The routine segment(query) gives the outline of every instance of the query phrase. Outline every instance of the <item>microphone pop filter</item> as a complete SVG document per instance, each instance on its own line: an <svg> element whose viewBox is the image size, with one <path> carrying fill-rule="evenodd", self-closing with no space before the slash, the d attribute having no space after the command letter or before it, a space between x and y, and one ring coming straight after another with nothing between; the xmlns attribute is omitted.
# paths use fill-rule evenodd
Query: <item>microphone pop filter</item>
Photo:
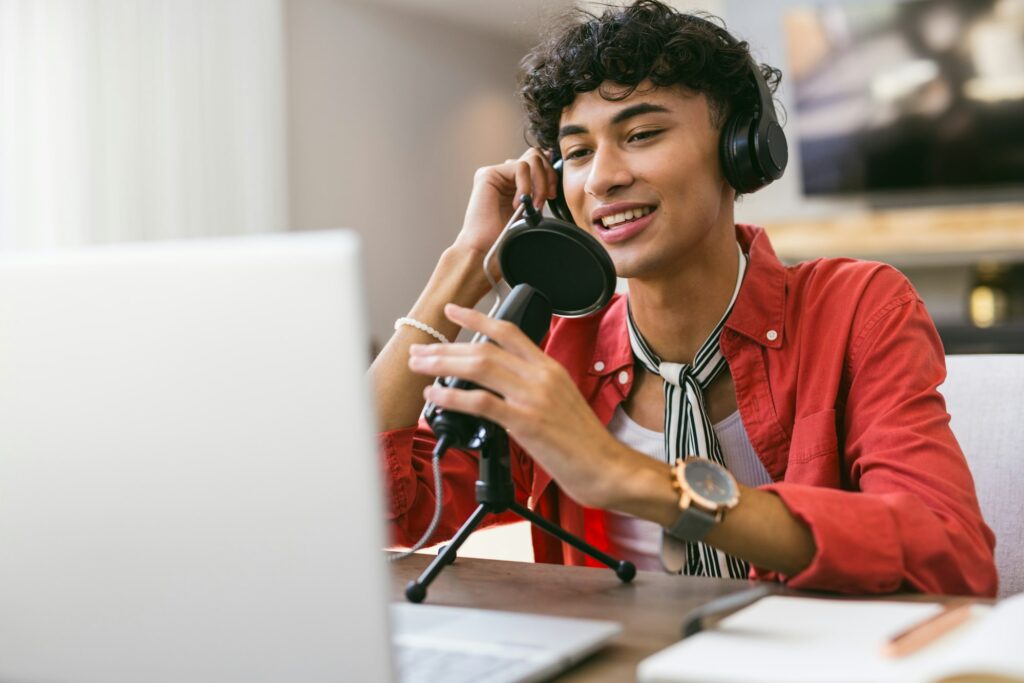
<svg viewBox="0 0 1024 683"><path fill-rule="evenodd" d="M550 303L554 314L565 317L581 317L600 310L610 301L615 289L615 270L611 259L598 241L577 226L527 210L527 217L509 228L502 242L498 258L503 275L509 285L528 284L543 294Z"/></svg>

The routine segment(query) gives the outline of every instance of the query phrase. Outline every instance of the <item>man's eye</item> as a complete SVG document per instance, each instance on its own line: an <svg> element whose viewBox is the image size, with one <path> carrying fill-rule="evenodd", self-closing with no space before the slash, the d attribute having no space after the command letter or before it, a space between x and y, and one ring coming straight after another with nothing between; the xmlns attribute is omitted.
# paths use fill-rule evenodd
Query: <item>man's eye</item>
<svg viewBox="0 0 1024 683"><path fill-rule="evenodd" d="M627 141L633 142L640 141L652 138L660 134L663 130L645 130L631 134Z"/></svg>
<svg viewBox="0 0 1024 683"><path fill-rule="evenodd" d="M567 160L572 160L579 159L589 154L590 150L586 149L575 149L570 151L563 157Z"/></svg>

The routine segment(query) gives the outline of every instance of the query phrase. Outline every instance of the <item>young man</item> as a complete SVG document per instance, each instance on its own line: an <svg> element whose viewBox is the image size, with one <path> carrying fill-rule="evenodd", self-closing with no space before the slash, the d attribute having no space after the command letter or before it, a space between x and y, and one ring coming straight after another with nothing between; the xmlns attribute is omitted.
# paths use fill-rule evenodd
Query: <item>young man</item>
<svg viewBox="0 0 1024 683"><path fill-rule="evenodd" d="M434 344L421 328L401 325L373 365L395 540L411 545L424 531L435 507L430 431L416 423L425 398L445 408L483 416L505 427L512 438L511 467L521 502L593 543L645 569L784 581L793 587L859 593L902 591L995 595L994 538L981 517L970 475L936 388L944 379L943 349L922 302L903 275L882 264L836 259L782 266L761 229L734 223L735 179L723 166L720 145L724 125L758 106L757 84L746 44L733 41L722 29L651 0L641 0L564 30L526 59L522 91L536 145L519 159L478 170L462 230L443 256L409 317L452 339L460 328L483 332L498 344ZM524 192L540 203L556 194L557 177L544 150L555 150L564 161L562 190L576 224L601 240L629 291L588 319L556 319L541 350L515 328L470 309L488 290L482 260ZM443 460L444 514L435 541L452 534L474 509L475 456L450 450ZM582 554L535 530L535 556L539 561L585 564ZM489 390L464 391L430 386L433 376L462 376ZM774 89L780 74L762 65L759 74Z"/></svg>

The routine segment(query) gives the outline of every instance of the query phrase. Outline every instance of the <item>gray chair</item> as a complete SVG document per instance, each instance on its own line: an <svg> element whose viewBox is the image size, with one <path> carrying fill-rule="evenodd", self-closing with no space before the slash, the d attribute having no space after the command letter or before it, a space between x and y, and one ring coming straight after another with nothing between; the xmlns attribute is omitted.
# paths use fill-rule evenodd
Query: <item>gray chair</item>
<svg viewBox="0 0 1024 683"><path fill-rule="evenodd" d="M964 452L973 475L983 516L996 535L996 562L1000 579L999 598L1024 592L1024 355L964 355L946 357L948 377L940 389L946 400L953 430Z"/></svg>

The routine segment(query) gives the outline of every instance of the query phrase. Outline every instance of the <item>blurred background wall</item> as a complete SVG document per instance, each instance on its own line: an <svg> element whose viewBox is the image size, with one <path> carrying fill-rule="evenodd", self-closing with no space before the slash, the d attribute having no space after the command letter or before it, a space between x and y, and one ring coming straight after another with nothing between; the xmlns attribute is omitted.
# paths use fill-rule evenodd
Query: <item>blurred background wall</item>
<svg viewBox="0 0 1024 683"><path fill-rule="evenodd" d="M442 250L452 242L461 224L475 168L516 156L524 147L520 110L515 99L515 73L524 49L515 34L498 27L483 28L431 9L428 2L402 6L381 2L348 2L337 0L293 0L286 2L290 218L291 228L354 227L364 236L371 301L371 326L378 345L390 336L392 322L407 311L427 279Z"/></svg>
<svg viewBox="0 0 1024 683"><path fill-rule="evenodd" d="M392 321L407 311L441 252L458 231L475 168L519 155L525 146L515 81L519 60L555 16L572 4L563 0L0 0L0 249L45 249L70 244L341 227L357 229L364 237L373 334L378 345L390 334ZM675 5L719 14L734 34L749 41L757 58L783 68L785 75L777 98L786 112L792 161L783 180L739 203L738 219L766 225L783 260L842 255L885 260L903 269L921 291L950 351L1024 351L1024 172L1010 185L928 189L810 191L802 162L805 136L822 117L806 107L816 81L795 78L793 44L823 49L814 57L826 83L843 81L829 73L825 47L836 49L840 66L861 48L850 39L858 30L915 4L937 11L918 15L931 33L957 41L979 24L951 18L997 13L1001 31L988 34L987 44L1006 43L997 60L1012 87L1018 45L1024 45L1023 0L929 0L842 2L708 0ZM862 86L899 103L929 101L945 86L935 58L919 58ZM909 131L937 130L939 124L918 116ZM961 59L979 68L993 59L976 54ZM895 28L871 32L892 44ZM849 96L832 89L823 101ZM1005 133L1009 144L1023 122Z"/></svg>
<svg viewBox="0 0 1024 683"><path fill-rule="evenodd" d="M86 243L261 232L283 228L287 218L284 49L284 28L279 0L0 0L0 249L46 248Z"/></svg>

